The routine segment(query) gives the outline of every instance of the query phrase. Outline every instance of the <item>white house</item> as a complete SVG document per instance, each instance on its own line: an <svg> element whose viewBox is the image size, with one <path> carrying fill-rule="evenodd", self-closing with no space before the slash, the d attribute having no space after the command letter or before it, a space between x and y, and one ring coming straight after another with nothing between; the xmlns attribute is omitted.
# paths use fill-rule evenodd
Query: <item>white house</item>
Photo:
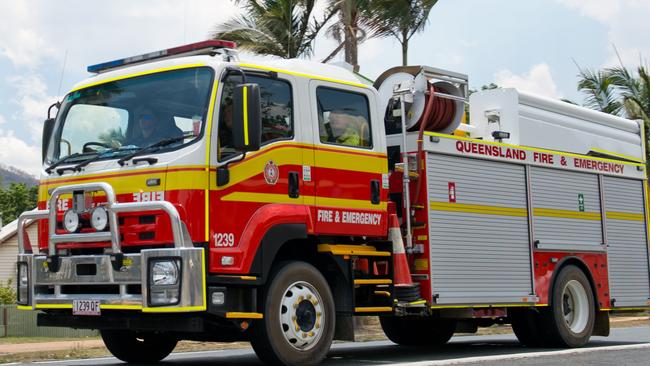
<svg viewBox="0 0 650 366"><path fill-rule="evenodd" d="M3 286L7 284L8 280L11 280L15 286L16 277L17 273L16 262L18 250L17 220L15 220L0 229L0 286ZM27 233L33 246L35 247L37 242L37 231L38 225L34 222L28 224L27 229Z"/></svg>

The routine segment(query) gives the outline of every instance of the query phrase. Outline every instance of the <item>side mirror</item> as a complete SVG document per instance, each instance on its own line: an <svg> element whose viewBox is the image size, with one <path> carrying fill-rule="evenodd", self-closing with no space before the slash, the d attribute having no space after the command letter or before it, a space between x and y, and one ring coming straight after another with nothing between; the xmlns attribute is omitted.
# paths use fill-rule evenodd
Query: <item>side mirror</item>
<svg viewBox="0 0 650 366"><path fill-rule="evenodd" d="M233 145L235 149L245 152L259 150L261 143L261 111L260 92L259 85L251 83L241 84L236 86L233 95L233 122L232 126L233 136Z"/></svg>
<svg viewBox="0 0 650 366"><path fill-rule="evenodd" d="M47 116L48 117L44 122L42 136L42 162L44 162L52 135L56 117L51 117L51 113L53 108L60 109L61 103L57 101L51 105L48 109Z"/></svg>
<svg viewBox="0 0 650 366"><path fill-rule="evenodd" d="M42 162L44 162L48 149L52 134L55 122L55 118L49 118L44 121L42 136Z"/></svg>

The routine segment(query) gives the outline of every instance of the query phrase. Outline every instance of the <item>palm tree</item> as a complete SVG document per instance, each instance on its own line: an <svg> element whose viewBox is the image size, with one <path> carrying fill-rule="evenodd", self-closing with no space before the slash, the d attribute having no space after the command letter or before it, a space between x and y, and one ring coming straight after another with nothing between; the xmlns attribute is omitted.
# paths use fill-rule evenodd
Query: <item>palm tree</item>
<svg viewBox="0 0 650 366"><path fill-rule="evenodd" d="M636 75L627 69L619 58L620 66L609 68L595 72L590 70L579 68L579 76L578 89L587 95L585 106L604 112L632 119L643 120L645 128L645 140L647 145L650 140L650 77L647 66L642 64L637 67ZM646 149L646 161L650 169L650 149Z"/></svg>
<svg viewBox="0 0 650 366"><path fill-rule="evenodd" d="M363 21L373 37L394 37L400 42L402 50L402 63L404 67L408 64L408 52L409 42L413 35L423 30L426 25L431 9L439 0L370 0L364 12Z"/></svg>
<svg viewBox="0 0 650 366"><path fill-rule="evenodd" d="M345 61L353 66L354 71L358 72L359 68L358 59L358 45L364 41L366 37L366 33L360 26L363 15L367 13L367 9L371 0L330 0L330 5L326 12L326 17L330 17L336 14L339 16L339 21L331 25L327 31L328 36L339 42L339 46L326 57L322 62L325 63L330 60L344 48Z"/></svg>
<svg viewBox="0 0 650 366"><path fill-rule="evenodd" d="M216 26L210 36L214 39L222 39L236 42L240 49L260 54L274 55L284 58L293 58L312 55L313 51L313 43L316 36L324 24L328 21L332 14L319 21L312 15L316 0L235 0L235 3L242 6L243 14L232 18Z"/></svg>

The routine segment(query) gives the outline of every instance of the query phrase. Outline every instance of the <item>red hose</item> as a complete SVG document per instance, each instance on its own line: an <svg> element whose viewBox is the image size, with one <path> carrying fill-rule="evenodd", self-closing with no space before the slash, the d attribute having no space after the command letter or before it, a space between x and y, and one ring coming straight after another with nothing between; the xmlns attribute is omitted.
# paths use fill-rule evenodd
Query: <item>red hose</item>
<svg viewBox="0 0 650 366"><path fill-rule="evenodd" d="M428 94L426 97L425 108L422 116L416 125L416 128L419 124L417 160L417 172L421 174L417 182L413 203L418 205L421 187L423 180L421 176L422 169L421 162L421 156L423 148L423 135L424 131L429 131L434 132L442 130L448 127L454 121L456 112L455 108L455 104L453 100L444 98L436 97L435 94L436 90L433 84L429 83ZM408 165L405 161L405 172L408 172ZM410 215L410 211L406 214Z"/></svg>

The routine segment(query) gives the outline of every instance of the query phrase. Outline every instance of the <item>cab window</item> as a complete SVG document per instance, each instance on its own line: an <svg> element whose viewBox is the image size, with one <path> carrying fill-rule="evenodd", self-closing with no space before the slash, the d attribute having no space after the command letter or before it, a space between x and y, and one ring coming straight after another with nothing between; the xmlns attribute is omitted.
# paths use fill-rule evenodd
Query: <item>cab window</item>
<svg viewBox="0 0 650 366"><path fill-rule="evenodd" d="M324 87L318 87L316 91L317 97L320 141L324 143L356 147L368 148L372 148L372 143L369 119L369 104L366 96L362 94L350 91Z"/></svg>
<svg viewBox="0 0 650 366"><path fill-rule="evenodd" d="M247 75L247 83L256 83L260 86L261 106L262 132L261 137L262 145L275 141L293 138L293 111L291 86L289 82L283 80L254 75ZM241 82L241 75L232 75L227 78L223 84L223 90L220 103L218 135L219 145L219 160L223 161L239 153L233 149L232 122L232 98L234 87Z"/></svg>

